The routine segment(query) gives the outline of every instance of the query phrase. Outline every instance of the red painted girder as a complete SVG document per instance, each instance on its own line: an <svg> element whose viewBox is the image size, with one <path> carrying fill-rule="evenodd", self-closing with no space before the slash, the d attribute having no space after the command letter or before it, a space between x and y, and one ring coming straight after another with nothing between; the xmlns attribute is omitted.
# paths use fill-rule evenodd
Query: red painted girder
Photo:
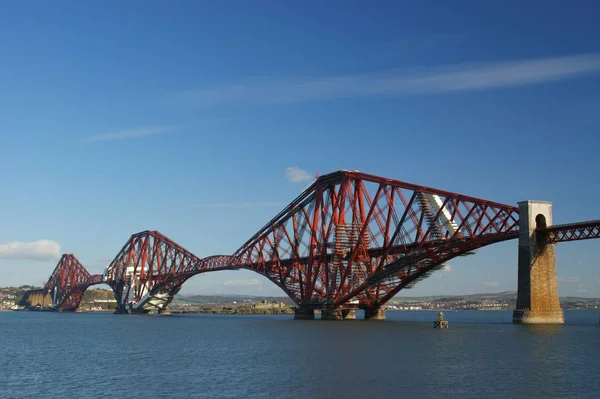
<svg viewBox="0 0 600 399"><path fill-rule="evenodd" d="M370 284L365 285L366 280L400 257L409 255L413 252L424 253L449 241L468 239L475 243L502 241L508 236L514 238L518 229L518 208L449 192L357 172L340 171L319 178L288 206L234 253L241 266L259 272L296 295L295 301L305 304L328 299L337 301L362 288L371 288ZM430 199L425 198L426 193L437 195L440 203L434 206ZM385 295L385 289L377 282L376 295Z"/></svg>
<svg viewBox="0 0 600 399"><path fill-rule="evenodd" d="M594 221L589 221L551 226L543 229L539 228L535 230L542 242L548 244L589 239L600 238L600 220L592 220Z"/></svg>
<svg viewBox="0 0 600 399"><path fill-rule="evenodd" d="M92 276L73 254L63 254L52 274L45 285L44 290L53 295L56 291L56 307L60 310L72 310L78 307L82 296L89 286L100 283L102 276L98 275Z"/></svg>
<svg viewBox="0 0 600 399"><path fill-rule="evenodd" d="M410 253L394 262L387 265L371 276L360 286L337 301L334 306L339 306L356 296L360 296L365 290L383 283L390 286L389 290L382 292L382 296L371 302L362 298L361 303L370 307L376 307L386 302L408 285L430 273L451 259L490 244L518 238L518 230L491 236L484 236L473 239L458 239L437 245L433 245L423 250Z"/></svg>
<svg viewBox="0 0 600 399"><path fill-rule="evenodd" d="M89 282L91 279L91 275L73 254L63 254L45 286L46 289L54 288L55 286L62 288L69 286L73 286Z"/></svg>
<svg viewBox="0 0 600 399"><path fill-rule="evenodd" d="M146 294L151 295L169 293L174 295L185 281L194 275L207 271L230 270L237 269L237 261L229 256L222 255L200 258L164 235L157 231L144 231L139 233L132 235L108 267L106 271L106 283L112 287L118 300L122 304L125 300L139 303ZM131 268L131 276L126 275L127 266ZM130 280L134 280L134 284L130 284Z"/></svg>
<svg viewBox="0 0 600 399"><path fill-rule="evenodd" d="M307 188L303 192L302 194L293 201L243 245L236 253L236 254L248 246L259 237L271 229L274 223L290 216L291 211L305 204L309 203L314 196L317 185L321 185L325 186L339 184L344 177L358 179L370 182L384 184L393 187L433 194L441 196L449 196L455 198L460 201L472 202L506 209L513 213L518 214L518 207L510 206L500 203L433 188L414 184L355 171L348 171L342 170L321 176Z"/></svg>
<svg viewBox="0 0 600 399"><path fill-rule="evenodd" d="M300 257L298 258L292 258L276 260L265 260L260 263L260 265L255 263L245 264L241 263L238 267L255 271L259 268L263 268L270 270L275 265L287 267L293 266L295 262L307 263L309 259L308 257ZM419 243L413 243L413 244L390 246L389 249L385 247L372 248L368 249L366 253L369 258L376 259L384 255L395 255L404 254L418 248ZM324 260L328 262L332 260L333 254L329 253L324 256ZM512 239L517 237L516 234ZM351 257L351 254L347 255Z"/></svg>

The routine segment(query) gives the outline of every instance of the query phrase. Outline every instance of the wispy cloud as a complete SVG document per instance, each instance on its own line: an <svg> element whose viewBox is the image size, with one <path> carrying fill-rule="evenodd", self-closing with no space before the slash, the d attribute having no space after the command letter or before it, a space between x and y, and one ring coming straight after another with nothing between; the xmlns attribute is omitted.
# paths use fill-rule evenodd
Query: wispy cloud
<svg viewBox="0 0 600 399"><path fill-rule="evenodd" d="M390 71L377 74L332 76L325 77L260 78L241 83L227 84L175 93L175 97L187 103L198 104L233 103L251 103L280 104L379 95L395 95L445 93L495 89L530 85L562 80L599 72L600 68L600 53L545 58L526 59L478 64L465 64L449 65L420 72Z"/></svg>
<svg viewBox="0 0 600 399"><path fill-rule="evenodd" d="M285 176L287 180L293 183L299 183L313 180L313 177L306 171L300 169L296 167L288 167L285 171Z"/></svg>
<svg viewBox="0 0 600 399"><path fill-rule="evenodd" d="M193 204L194 207L205 208L246 208L267 207L274 207L283 206L287 204L283 202L244 202L242 203L203 203Z"/></svg>
<svg viewBox="0 0 600 399"><path fill-rule="evenodd" d="M438 270L441 272L439 273L434 273L432 277L440 279L440 278L444 278L445 273L450 273L454 272L454 270L449 263L444 263Z"/></svg>
<svg viewBox="0 0 600 399"><path fill-rule="evenodd" d="M39 241L27 242L11 242L4 244L0 244L0 258L9 259L34 260L55 260L61 257L60 245L58 242L51 240L37 240Z"/></svg>
<svg viewBox="0 0 600 399"><path fill-rule="evenodd" d="M441 271L450 273L451 272L455 271L454 270L451 266L450 264L444 264L442 268L441 267Z"/></svg>
<svg viewBox="0 0 600 399"><path fill-rule="evenodd" d="M109 132L97 135L89 136L83 139L88 142L104 141L115 140L139 138L154 135L165 134L170 132L176 128L175 126L157 126L153 127L146 127L130 129L120 130L112 132Z"/></svg>

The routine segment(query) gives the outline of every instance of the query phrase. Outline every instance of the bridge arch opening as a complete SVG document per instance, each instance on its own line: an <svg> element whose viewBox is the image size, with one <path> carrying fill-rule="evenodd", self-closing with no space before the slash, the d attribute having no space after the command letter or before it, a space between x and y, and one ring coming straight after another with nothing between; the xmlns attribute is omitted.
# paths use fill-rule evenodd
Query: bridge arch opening
<svg viewBox="0 0 600 399"><path fill-rule="evenodd" d="M171 313L183 312L204 312L252 314L293 314L290 306L294 306L294 301L288 296L284 290L264 275L253 270L245 269L231 270L208 271L196 274L182 283L173 303L169 305Z"/></svg>
<svg viewBox="0 0 600 399"><path fill-rule="evenodd" d="M189 295L193 293L204 292L208 295L234 295L258 297L287 297L286 292L278 285L263 274L251 269L241 268L237 270L210 270L198 273L187 279L181 286L181 294L185 295Z"/></svg>
<svg viewBox="0 0 600 399"><path fill-rule="evenodd" d="M117 307L117 303L114 292L110 286L104 283L100 283L88 287L83 293L78 307L78 311L91 312L115 311Z"/></svg>
<svg viewBox="0 0 600 399"><path fill-rule="evenodd" d="M541 214L538 214L535 219L536 224L536 228L544 229L547 228L547 223L545 215Z"/></svg>

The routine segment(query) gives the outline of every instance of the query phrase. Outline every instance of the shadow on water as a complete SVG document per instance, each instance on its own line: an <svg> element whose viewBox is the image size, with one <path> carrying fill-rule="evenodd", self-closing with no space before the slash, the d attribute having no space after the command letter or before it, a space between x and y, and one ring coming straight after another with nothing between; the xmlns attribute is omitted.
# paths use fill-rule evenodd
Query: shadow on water
<svg viewBox="0 0 600 399"><path fill-rule="evenodd" d="M548 324L540 324L538 325L525 325L519 326L525 329L529 332L533 334L542 335L548 335L559 334L563 331L565 327L564 325Z"/></svg>

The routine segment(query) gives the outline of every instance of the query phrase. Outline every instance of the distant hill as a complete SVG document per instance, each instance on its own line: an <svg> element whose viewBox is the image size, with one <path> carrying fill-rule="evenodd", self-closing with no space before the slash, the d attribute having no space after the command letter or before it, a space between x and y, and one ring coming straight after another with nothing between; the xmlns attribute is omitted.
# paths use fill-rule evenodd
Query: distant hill
<svg viewBox="0 0 600 399"><path fill-rule="evenodd" d="M422 302L433 301L454 300L461 299L477 301L482 300L517 300L517 291L504 291L506 292L494 293L484 293L465 295L446 295L434 296L412 297L395 297L391 299L391 302L401 303L408 302Z"/></svg>
<svg viewBox="0 0 600 399"><path fill-rule="evenodd" d="M262 300L266 300L270 302L282 302L289 305L294 305L293 301L286 296L263 296L222 294L202 295L186 295L178 294L173 302L181 304L198 304L202 305L217 304L230 304L234 302L240 304L245 302L252 303L259 302ZM447 302L463 300L466 302L474 303L484 301L511 302L513 307L516 302L517 296L517 291L506 291L497 293L484 293L465 295L448 295L413 297L394 297L388 302L398 304L423 302ZM560 297L561 304L567 308L578 303L594 303L600 300L593 298L565 297Z"/></svg>
<svg viewBox="0 0 600 399"><path fill-rule="evenodd" d="M288 296L260 296L246 295L224 294L192 295L186 295L178 294L174 300L187 303L212 303L241 302L245 300L254 301L259 301L263 299L270 301L280 301L286 303L293 304L293 302ZM499 293L485 293L466 295L444 295L434 296L412 297L396 297L392 298L391 302L405 302L428 301L438 301L446 299L456 300L461 298L473 300L493 299L516 300L517 296L517 291L508 291Z"/></svg>
<svg viewBox="0 0 600 399"><path fill-rule="evenodd" d="M239 303L248 302L259 302L262 300L266 300L270 302L276 301L277 302L282 302L289 305L293 305L294 303L289 297L275 296L261 296L224 294L220 295L215 294L211 295L186 295L178 294L175 298L174 302L177 303L204 304L211 304L230 303L235 302Z"/></svg>

